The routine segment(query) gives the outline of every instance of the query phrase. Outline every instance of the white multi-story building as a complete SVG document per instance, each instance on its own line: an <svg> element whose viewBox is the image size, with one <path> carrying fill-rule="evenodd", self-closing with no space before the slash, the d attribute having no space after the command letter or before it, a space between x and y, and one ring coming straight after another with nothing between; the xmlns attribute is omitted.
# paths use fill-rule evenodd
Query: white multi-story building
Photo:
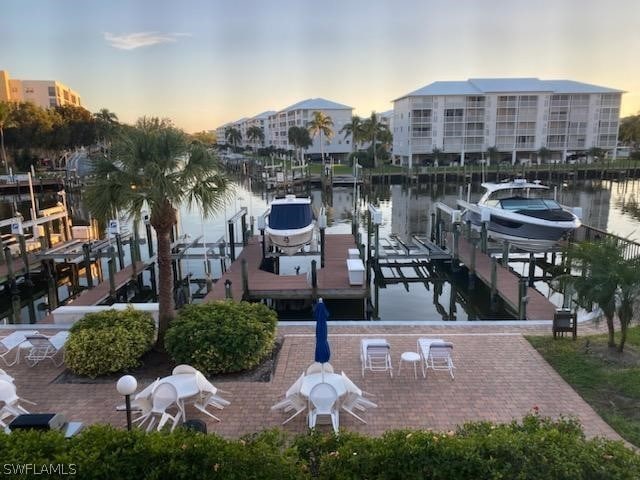
<svg viewBox="0 0 640 480"><path fill-rule="evenodd" d="M434 148L445 154L454 154L460 162L483 158L488 148L494 147L514 163L519 160L536 160L536 150L544 147L551 151L553 157L565 161L569 155L584 152L594 147L615 151L618 136L621 90L565 80L540 80L536 78L507 78L503 79L472 79L465 81L438 81L394 100L393 137L393 156L395 163L412 166L432 160Z"/></svg>
<svg viewBox="0 0 640 480"><path fill-rule="evenodd" d="M26 80L10 79L8 71L0 70L0 101L25 102L31 102L43 108L49 108L69 105L77 107L82 107L80 95L65 85L55 80Z"/></svg>
<svg viewBox="0 0 640 480"><path fill-rule="evenodd" d="M346 123L350 123L352 115L352 107L319 98L304 100L270 115L268 120L270 133L269 144L277 148L294 149L293 145L288 143L288 131L291 126L306 127L313 117L314 112L319 111L331 118L333 122L333 134L330 139L323 135L322 141L325 142L321 150L319 135L312 139L313 143L306 151L306 155L312 158L319 158L323 150L326 157L331 157L335 160L344 160L351 151L351 141L339 133Z"/></svg>
<svg viewBox="0 0 640 480"><path fill-rule="evenodd" d="M343 134L339 133L346 123L350 123L353 109L351 107L319 98L305 100L278 111L267 111L255 116L228 123L216 129L218 145L227 143L224 133L227 128L234 127L241 131L244 146L256 147L253 142L248 141L246 134L248 128L255 125L263 129L265 136L264 145L293 151L294 147L288 142L288 131L291 126L306 127L313 117L313 112L321 111L333 120L333 134L331 138L323 137L324 146L321 150L319 136L313 137L313 145L307 149L306 155L312 158L319 158L323 149L326 157L331 157L335 160L345 159L351 151L351 142L350 138L345 139Z"/></svg>

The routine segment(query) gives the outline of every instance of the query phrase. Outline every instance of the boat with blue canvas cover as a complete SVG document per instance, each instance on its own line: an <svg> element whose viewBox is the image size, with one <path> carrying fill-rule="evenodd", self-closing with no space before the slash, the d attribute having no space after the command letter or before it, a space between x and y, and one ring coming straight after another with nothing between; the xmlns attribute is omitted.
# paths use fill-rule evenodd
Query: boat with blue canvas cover
<svg viewBox="0 0 640 480"><path fill-rule="evenodd" d="M271 202L269 211L267 217L267 223L265 232L271 244L275 246L287 255L293 255L303 247L311 242L314 228L313 213L311 203L311 199L307 197L299 198L294 195L287 195L283 198L277 198Z"/></svg>
<svg viewBox="0 0 640 480"><path fill-rule="evenodd" d="M463 208L463 220L470 220L474 228L480 229L483 221L487 222L488 237L500 241L507 241L512 245L526 251L538 252L547 250L566 235L580 226L579 212L560 205L555 199L549 198L548 187L537 182L531 183L521 178L509 182L497 183L483 183L482 186L486 191L476 204L459 200L457 204Z"/></svg>

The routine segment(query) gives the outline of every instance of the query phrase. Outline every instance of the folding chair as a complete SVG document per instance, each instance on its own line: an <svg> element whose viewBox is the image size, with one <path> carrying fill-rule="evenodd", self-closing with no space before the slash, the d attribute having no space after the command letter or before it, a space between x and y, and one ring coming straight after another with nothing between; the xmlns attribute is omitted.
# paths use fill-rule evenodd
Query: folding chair
<svg viewBox="0 0 640 480"><path fill-rule="evenodd" d="M445 341L441 339L423 338L418 338L417 343L418 351L421 357L421 365L422 369L423 377L426 378L426 371L429 367L428 365L430 348L432 344L437 343L441 343Z"/></svg>
<svg viewBox="0 0 640 480"><path fill-rule="evenodd" d="M429 352L429 364L428 368L435 370L448 370L452 379L454 379L453 369L455 368L452 360L453 344L449 342L440 342L436 343L432 343Z"/></svg>
<svg viewBox="0 0 640 480"><path fill-rule="evenodd" d="M384 339L361 339L361 360L362 376L364 377L365 370L376 371L388 371L391 377L393 377L390 349L389 343Z"/></svg>
<svg viewBox="0 0 640 480"><path fill-rule="evenodd" d="M20 347L21 344L27 341L26 336L37 335L39 331L31 330L23 330L14 332L0 340L0 358L8 367L19 363ZM11 353L15 350L15 356L10 364L6 359L11 357Z"/></svg>

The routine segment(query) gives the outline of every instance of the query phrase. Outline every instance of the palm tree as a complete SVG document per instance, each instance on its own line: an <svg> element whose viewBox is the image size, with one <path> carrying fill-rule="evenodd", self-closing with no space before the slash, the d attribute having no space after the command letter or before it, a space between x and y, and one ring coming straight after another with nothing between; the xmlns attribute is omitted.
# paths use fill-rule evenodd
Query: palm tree
<svg viewBox="0 0 640 480"><path fill-rule="evenodd" d="M288 142L295 147L297 153L299 150L299 160L302 160L302 150L307 148L313 144L313 142L311 138L308 130L303 127L293 126L288 129Z"/></svg>
<svg viewBox="0 0 640 480"><path fill-rule="evenodd" d="M99 133L102 137L103 142L106 143L108 135L110 137L114 132L117 125L119 125L117 115L106 108L102 108L101 110L93 114L93 116L96 121L98 125L98 129Z"/></svg>
<svg viewBox="0 0 640 480"><path fill-rule="evenodd" d="M574 277L569 274L560 276L558 280L574 286L578 295L579 301L590 304L597 303L604 315L607 323L609 347L615 347L614 328L614 318L617 313L621 329L621 339L618 348L619 353L623 351L629 325L634 317L633 313L640 302L640 258L625 259L625 246L614 239L605 239L597 242L585 242L578 244L574 244L569 248L568 253L572 267L577 267L583 272L582 276Z"/></svg>
<svg viewBox="0 0 640 480"><path fill-rule="evenodd" d="M7 175L9 172L8 163L5 149L4 140L4 127L8 126L11 113L11 105L7 102L0 101L0 152L2 155L2 163L4 164Z"/></svg>
<svg viewBox="0 0 640 480"><path fill-rule="evenodd" d="M357 146L365 137L365 133L363 127L363 122L361 118L357 115L353 115L350 123L345 124L339 133L344 134L345 141L349 137L351 137L352 147L352 152L354 155L357 150Z"/></svg>
<svg viewBox="0 0 640 480"><path fill-rule="evenodd" d="M379 121L375 112L372 112L370 117L363 122L363 128L366 138L371 140L373 156L373 164L374 168L377 168L377 141L383 138L388 138L385 133L389 131L387 126Z"/></svg>
<svg viewBox="0 0 640 480"><path fill-rule="evenodd" d="M143 208L150 209L150 222L156 232L158 244L159 296L159 316L158 347L163 348L164 334L174 314L173 291L173 279L171 265L171 232L176 220L176 209L186 202L187 207L199 206L206 217L222 208L228 199L230 188L228 180L219 173L217 162L199 142L189 142L186 134L172 126L169 122L155 118L143 118L115 142L110 157L98 159L95 163L93 182L87 189L85 199L90 210L96 218L103 221L114 216L116 211L124 211L135 220L140 218Z"/></svg>
<svg viewBox="0 0 640 480"><path fill-rule="evenodd" d="M237 146L242 140L242 136L241 132L237 129L233 127L229 127L231 128L227 128L225 132L225 136L226 140L234 146L234 148L237 148Z"/></svg>
<svg viewBox="0 0 640 480"><path fill-rule="evenodd" d="M312 120L308 122L307 127L312 138L316 138L314 137L319 134L322 161L323 167L322 171L324 175L324 148L323 135L328 139L332 138L333 134L332 128L334 124L332 119L324 113L319 111L314 111Z"/></svg>
<svg viewBox="0 0 640 480"><path fill-rule="evenodd" d="M254 125L254 126L249 127L247 130L247 139L251 142L262 144L264 140L265 136L263 130L259 127Z"/></svg>
<svg viewBox="0 0 640 480"><path fill-rule="evenodd" d="M538 149L537 154L539 160L539 164L544 162L551 157L552 153L550 150L545 147L540 147L542 148Z"/></svg>

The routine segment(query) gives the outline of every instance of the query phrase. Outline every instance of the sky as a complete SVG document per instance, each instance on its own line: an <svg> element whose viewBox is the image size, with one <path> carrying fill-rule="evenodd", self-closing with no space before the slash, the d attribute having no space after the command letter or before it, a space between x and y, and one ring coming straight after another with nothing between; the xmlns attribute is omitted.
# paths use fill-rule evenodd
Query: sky
<svg viewBox="0 0 640 480"><path fill-rule="evenodd" d="M2 0L0 11L0 69L7 70L13 79L58 80L81 94L84 106L93 112L105 107L117 114L120 120L129 123L144 115L166 117L188 132L211 130L227 122L282 108L304 99L320 97L352 106L360 116L392 109L392 100L435 81L488 77L537 77L543 79L570 79L624 90L622 116L640 112L640 1L634 0L381 0L173 0Z"/></svg>

